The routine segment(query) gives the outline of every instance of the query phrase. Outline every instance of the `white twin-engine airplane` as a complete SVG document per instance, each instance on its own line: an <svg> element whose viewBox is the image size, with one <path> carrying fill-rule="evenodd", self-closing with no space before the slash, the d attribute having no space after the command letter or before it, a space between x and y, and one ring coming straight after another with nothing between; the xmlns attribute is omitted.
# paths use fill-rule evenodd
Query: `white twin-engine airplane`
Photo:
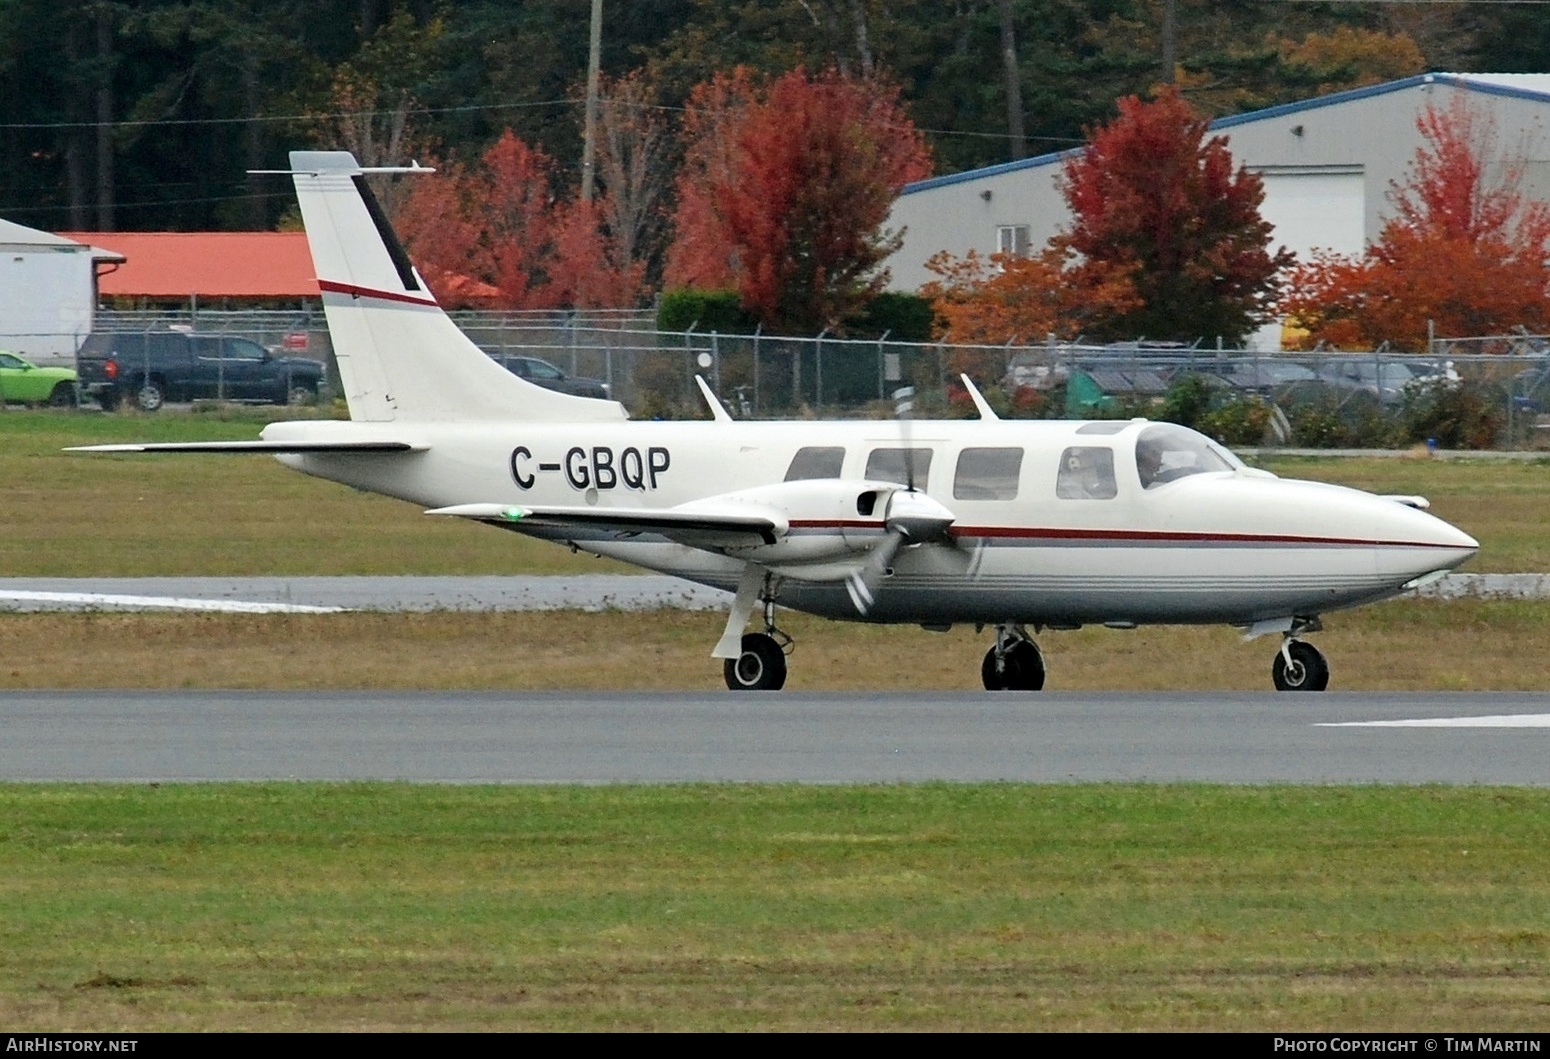
<svg viewBox="0 0 1550 1059"><path fill-rule="evenodd" d="M470 519L735 592L725 631L714 649L730 689L780 689L791 640L776 627L776 604L834 619L917 624L935 631L962 622L996 630L981 670L987 690L1039 690L1046 680L1043 658L1027 630L1168 623L1223 623L1284 638L1271 669L1278 690L1323 690L1330 672L1322 655L1300 637L1319 628L1321 613L1384 599L1441 576L1477 552L1475 539L1420 509L1425 501L1280 478L1246 466L1216 442L1180 426L1138 421L1000 421L967 379L979 421L736 422L700 382L714 419L695 422L634 422L619 404L543 390L511 374L479 350L440 309L397 240L350 153L296 152L289 156L351 420L271 423L254 442L92 446L91 451L265 452L306 473L423 505L433 514ZM743 631L758 610L763 631Z"/></svg>

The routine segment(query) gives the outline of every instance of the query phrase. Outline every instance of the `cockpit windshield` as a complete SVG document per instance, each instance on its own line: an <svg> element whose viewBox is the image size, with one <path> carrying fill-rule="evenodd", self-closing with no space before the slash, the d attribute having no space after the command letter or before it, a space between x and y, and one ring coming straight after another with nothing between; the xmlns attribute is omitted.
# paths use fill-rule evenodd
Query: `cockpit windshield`
<svg viewBox="0 0 1550 1059"><path fill-rule="evenodd" d="M1232 471L1244 465L1231 453L1195 431L1172 424L1158 424L1146 428L1138 436L1135 450L1139 479L1144 488L1149 489L1192 475L1211 472Z"/></svg>

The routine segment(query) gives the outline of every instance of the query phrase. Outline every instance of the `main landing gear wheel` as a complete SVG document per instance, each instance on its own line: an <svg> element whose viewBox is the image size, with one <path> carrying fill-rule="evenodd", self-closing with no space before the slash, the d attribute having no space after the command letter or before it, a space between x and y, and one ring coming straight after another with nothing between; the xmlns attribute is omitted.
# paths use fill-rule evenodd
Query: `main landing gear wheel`
<svg viewBox="0 0 1550 1059"><path fill-rule="evenodd" d="M1302 640L1290 640L1283 645L1283 650L1276 653L1272 666L1272 677L1275 688L1279 691L1308 691L1321 692L1327 689L1329 678L1329 666L1323 655L1312 645Z"/></svg>
<svg viewBox="0 0 1550 1059"><path fill-rule="evenodd" d="M738 658L724 660L724 674L727 687L732 690L757 690L776 691L783 687L787 674L786 657L781 645L774 637L764 633L750 633L743 636L741 642L741 654Z"/></svg>
<svg viewBox="0 0 1550 1059"><path fill-rule="evenodd" d="M986 653L982 665L982 680L986 690L1041 691L1045 680L1045 665L1037 645L1031 640L1021 639L1014 641L1001 650L998 660L998 647L993 647Z"/></svg>

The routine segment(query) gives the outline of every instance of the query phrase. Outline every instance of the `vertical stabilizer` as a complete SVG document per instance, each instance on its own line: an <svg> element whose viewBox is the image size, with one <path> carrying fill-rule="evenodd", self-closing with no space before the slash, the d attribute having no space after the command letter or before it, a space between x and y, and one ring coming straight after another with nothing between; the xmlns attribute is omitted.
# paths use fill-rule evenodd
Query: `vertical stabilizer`
<svg viewBox="0 0 1550 1059"><path fill-rule="evenodd" d="M514 376L475 346L441 309L411 263L366 183L365 172L348 152L292 152L291 168L351 419L361 421L452 421L481 420L606 421L626 418L618 403L577 397L542 389Z"/></svg>

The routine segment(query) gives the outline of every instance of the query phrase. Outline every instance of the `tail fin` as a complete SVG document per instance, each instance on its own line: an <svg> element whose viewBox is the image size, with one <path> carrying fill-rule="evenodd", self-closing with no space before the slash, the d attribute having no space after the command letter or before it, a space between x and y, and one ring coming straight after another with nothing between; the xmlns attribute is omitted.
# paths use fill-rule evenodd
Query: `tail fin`
<svg viewBox="0 0 1550 1059"><path fill-rule="evenodd" d="M365 172L349 152L292 152L291 168L351 419L361 421L451 421L484 420L605 421L626 418L619 404L552 392L519 379L482 352L447 317L414 268L366 183Z"/></svg>

